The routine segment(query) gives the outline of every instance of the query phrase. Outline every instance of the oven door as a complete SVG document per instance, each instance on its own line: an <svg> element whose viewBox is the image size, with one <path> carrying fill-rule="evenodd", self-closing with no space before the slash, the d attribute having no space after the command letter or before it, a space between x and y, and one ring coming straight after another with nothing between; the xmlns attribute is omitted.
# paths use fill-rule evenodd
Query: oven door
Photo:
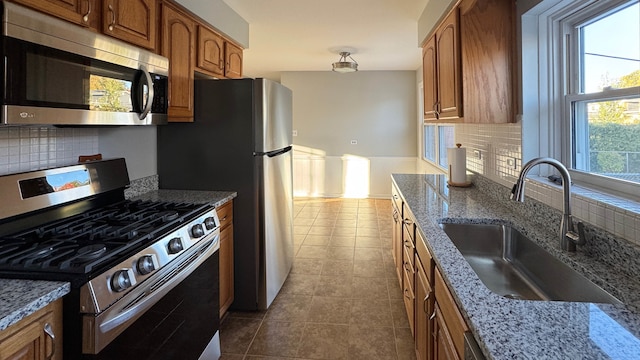
<svg viewBox="0 0 640 360"><path fill-rule="evenodd" d="M157 359L162 358L173 359L198 359L217 333L219 326L219 231L215 231L209 239L202 239L203 244L194 249L189 249L171 269L164 268L152 277L146 280L108 309L97 316L83 315L83 357L90 359Z"/></svg>
<svg viewBox="0 0 640 360"><path fill-rule="evenodd" d="M53 124L58 125L138 125L161 124L166 122L167 104L166 98L167 76L148 72L146 64L132 62L126 66L116 63L101 60L11 37L3 36L6 74L4 90L2 122L6 124L25 125Z"/></svg>

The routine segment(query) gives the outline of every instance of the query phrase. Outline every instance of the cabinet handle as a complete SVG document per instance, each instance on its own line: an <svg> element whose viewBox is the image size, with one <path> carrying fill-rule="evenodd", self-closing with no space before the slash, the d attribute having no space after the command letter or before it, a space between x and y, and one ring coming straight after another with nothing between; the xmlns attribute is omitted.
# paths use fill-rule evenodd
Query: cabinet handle
<svg viewBox="0 0 640 360"><path fill-rule="evenodd" d="M408 289L405 289L404 292L405 297L409 299L411 299L411 297L412 296L408 295L409 290L408 292Z"/></svg>
<svg viewBox="0 0 640 360"><path fill-rule="evenodd" d="M405 219L404 219L403 223L407 225L409 225L413 224L413 221L411 219L407 218Z"/></svg>
<svg viewBox="0 0 640 360"><path fill-rule="evenodd" d="M409 240L405 240L404 243L407 248L412 248L411 243Z"/></svg>
<svg viewBox="0 0 640 360"><path fill-rule="evenodd" d="M55 354L55 335L51 326L49 323L45 323L43 330L48 337L50 338L51 342L51 353L45 358L48 360L52 359Z"/></svg>
<svg viewBox="0 0 640 360"><path fill-rule="evenodd" d="M226 216L222 218L221 221L225 221L227 218L227 216Z"/></svg>
<svg viewBox="0 0 640 360"><path fill-rule="evenodd" d="M411 268L407 265L409 265L408 263L404 262L404 267L406 271L411 271Z"/></svg>
<svg viewBox="0 0 640 360"><path fill-rule="evenodd" d="M84 22L88 22L89 20L89 15L90 15L92 10L91 7L91 0L86 0L87 6L87 10L86 14L82 18Z"/></svg>
<svg viewBox="0 0 640 360"><path fill-rule="evenodd" d="M436 117L437 118L441 117L440 116L439 106L440 102L439 101L434 104L434 110Z"/></svg>
<svg viewBox="0 0 640 360"><path fill-rule="evenodd" d="M109 31L113 31L115 22L115 13L111 4L109 4L108 7L109 11L111 14L112 19L111 22L108 27Z"/></svg>
<svg viewBox="0 0 640 360"><path fill-rule="evenodd" d="M429 319L432 320L436 317L436 312L434 309L434 311L430 317Z"/></svg>
<svg viewBox="0 0 640 360"><path fill-rule="evenodd" d="M429 297L430 299L431 292L430 292L428 293L427 293L423 301L423 310L425 314L428 313L428 309L427 308Z"/></svg>

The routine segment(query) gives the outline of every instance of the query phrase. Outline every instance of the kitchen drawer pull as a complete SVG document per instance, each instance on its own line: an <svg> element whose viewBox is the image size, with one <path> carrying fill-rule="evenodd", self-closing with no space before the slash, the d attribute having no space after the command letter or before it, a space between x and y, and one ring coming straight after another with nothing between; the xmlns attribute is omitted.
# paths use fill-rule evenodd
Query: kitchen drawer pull
<svg viewBox="0 0 640 360"><path fill-rule="evenodd" d="M412 271L411 267L407 266L410 264L406 262L404 262L404 265L403 263L405 270L410 271Z"/></svg>
<svg viewBox="0 0 640 360"><path fill-rule="evenodd" d="M221 221L225 221L227 218L226 214L221 220Z"/></svg>
<svg viewBox="0 0 640 360"><path fill-rule="evenodd" d="M407 248L411 248L413 247L411 242L409 240L405 240L404 243Z"/></svg>
<svg viewBox="0 0 640 360"><path fill-rule="evenodd" d="M404 219L403 223L407 225L412 225L413 223L413 221L411 219L407 218L405 219Z"/></svg>
<svg viewBox="0 0 640 360"><path fill-rule="evenodd" d="M432 320L436 317L436 312L434 309L434 311L430 317L429 319Z"/></svg>
<svg viewBox="0 0 640 360"><path fill-rule="evenodd" d="M427 293L423 301L423 310L426 315L428 312L428 307L427 309L428 303L428 301L430 297L431 293L432 292Z"/></svg>
<svg viewBox="0 0 640 360"><path fill-rule="evenodd" d="M48 360L52 359L55 354L55 335L51 326L49 323L45 323L43 330L48 337L50 338L51 342L51 353L45 358Z"/></svg>
<svg viewBox="0 0 640 360"><path fill-rule="evenodd" d="M404 290L404 294L406 298L411 299L411 297L409 294L408 296L409 290L405 288Z"/></svg>
<svg viewBox="0 0 640 360"><path fill-rule="evenodd" d="M89 20L89 15L90 15L92 10L91 7L91 0L86 0L87 6L87 10L86 14L84 14L83 18L82 18L84 22L88 22Z"/></svg>
<svg viewBox="0 0 640 360"><path fill-rule="evenodd" d="M116 21L115 18L115 12L111 4L109 4L108 7L109 11L111 14L112 19L111 22L108 27L109 31L113 31L114 29L114 25Z"/></svg>

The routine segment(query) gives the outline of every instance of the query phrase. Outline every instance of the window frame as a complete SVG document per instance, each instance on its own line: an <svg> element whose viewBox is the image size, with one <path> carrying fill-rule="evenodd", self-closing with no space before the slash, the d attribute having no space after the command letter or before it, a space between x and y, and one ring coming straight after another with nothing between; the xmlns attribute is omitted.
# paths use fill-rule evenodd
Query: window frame
<svg viewBox="0 0 640 360"><path fill-rule="evenodd" d="M640 201L640 184L624 180L573 169L574 126L572 115L574 102L586 100L603 100L638 94L640 87L621 89L610 89L595 93L578 94L580 87L579 50L577 41L571 41L577 34L577 26L608 12L628 4L630 0L545 0L532 5L526 2L519 10L522 27L521 48L521 57L523 85L523 133L532 133L536 135L529 138L523 137L523 161L534 157L545 156L557 158L566 165L572 177L574 184L581 185L614 195ZM546 176L556 171L548 167L538 167L539 175ZM527 74L535 63L540 63L535 74ZM537 37L527 38L526 31L537 31ZM530 45L537 39L536 49L525 48L525 42ZM532 96L536 98L537 102L527 103L527 98ZM535 92L527 92L531 84L536 86Z"/></svg>
<svg viewBox="0 0 640 360"><path fill-rule="evenodd" d="M444 172L448 172L447 165L443 166L439 164L441 163L442 155L440 152L440 128L450 127L453 129L455 138L455 128L454 124L448 123L443 123L423 122L422 127L422 132L423 136L422 143L421 148L422 146L421 156L422 160L436 167ZM430 140L434 141L434 153L435 155L433 160L426 157L426 146L427 138L425 132L425 128L428 126L434 126L434 136Z"/></svg>

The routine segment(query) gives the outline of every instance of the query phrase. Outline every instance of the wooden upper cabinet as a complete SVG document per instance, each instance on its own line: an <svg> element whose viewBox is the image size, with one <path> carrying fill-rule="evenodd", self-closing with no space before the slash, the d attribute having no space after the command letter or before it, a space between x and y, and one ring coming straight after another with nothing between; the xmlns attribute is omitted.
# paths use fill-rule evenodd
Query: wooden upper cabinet
<svg viewBox="0 0 640 360"><path fill-rule="evenodd" d="M513 19L515 11L513 2L509 0L486 0L482 1L464 0L460 6L461 11L460 19L463 77L463 85L465 122L476 123L505 123L515 121L515 93L516 89L514 69L514 37L515 27Z"/></svg>
<svg viewBox="0 0 640 360"><path fill-rule="evenodd" d="M438 119L456 119L462 117L462 93L461 89L462 85L461 70L460 43L460 37L458 21L458 12L455 8L445 19L436 32L436 51L438 71Z"/></svg>
<svg viewBox="0 0 640 360"><path fill-rule="evenodd" d="M243 53L243 49L229 42L225 42L225 77L230 78L242 78Z"/></svg>
<svg viewBox="0 0 640 360"><path fill-rule="evenodd" d="M432 36L425 44L423 48L423 88L424 110L424 120L437 120L438 93L437 86L437 70L436 59L435 36Z"/></svg>
<svg viewBox="0 0 640 360"><path fill-rule="evenodd" d="M423 63L424 121L441 121L446 122L458 120L463 116L462 97L462 77L459 24L459 16L457 8L454 8L437 28L434 33L423 46Z"/></svg>
<svg viewBox="0 0 640 360"><path fill-rule="evenodd" d="M156 23L157 7L156 0L105 0L103 4L102 28L102 32L127 42L143 47L154 50L156 45Z"/></svg>
<svg viewBox="0 0 640 360"><path fill-rule="evenodd" d="M98 28L99 15L100 11L99 5L99 0L13 0L13 2L27 6L45 13L68 21L80 25L93 28Z"/></svg>
<svg viewBox="0 0 640 360"><path fill-rule="evenodd" d="M196 68L201 71L219 77L225 76L225 59L224 52L225 42L222 36L207 28L201 25L198 26L197 59Z"/></svg>
<svg viewBox="0 0 640 360"><path fill-rule="evenodd" d="M168 96L169 102L168 115L169 121L182 122L193 122L193 112L195 55L195 23L191 18L163 2L162 9L162 39L161 54L169 59L169 92Z"/></svg>

